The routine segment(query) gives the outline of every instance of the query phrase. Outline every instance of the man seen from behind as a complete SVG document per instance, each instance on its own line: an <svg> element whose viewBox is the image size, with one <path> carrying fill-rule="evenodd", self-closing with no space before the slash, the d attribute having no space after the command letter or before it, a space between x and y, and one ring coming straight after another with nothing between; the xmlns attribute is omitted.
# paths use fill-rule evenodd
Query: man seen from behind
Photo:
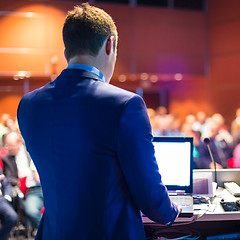
<svg viewBox="0 0 240 240"><path fill-rule="evenodd" d="M25 95L19 104L18 115L19 126L29 152L38 170L43 188L45 210L41 222L36 239L51 240L65 240L69 239L84 240L90 239L107 240L141 240L146 239L140 211L153 220L162 224L172 224L179 213L177 206L170 201L166 189L161 180L155 158L150 125L145 104L140 96L113 86L109 84L115 66L117 51L118 35L116 27L111 17L103 10L85 3L69 11L63 27L63 38L68 66L55 80L36 90Z"/></svg>

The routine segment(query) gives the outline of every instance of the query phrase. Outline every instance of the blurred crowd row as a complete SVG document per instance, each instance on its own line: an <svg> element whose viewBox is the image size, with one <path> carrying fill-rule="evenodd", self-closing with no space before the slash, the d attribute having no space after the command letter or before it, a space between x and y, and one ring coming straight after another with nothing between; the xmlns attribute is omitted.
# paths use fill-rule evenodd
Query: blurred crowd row
<svg viewBox="0 0 240 240"><path fill-rule="evenodd" d="M195 114L193 113L189 113L184 120L180 119L177 115L167 111L165 107L161 106L156 109L148 108L148 113L152 129L153 136L185 136L194 138L194 155L195 163L198 162L195 166L195 168L211 168L211 161L209 153L202 151L202 148L206 150L206 149L202 144L205 138L210 138L210 146L213 145L212 148L216 148L216 152L217 158L222 158L221 162L225 162L225 164L219 164L223 167L240 167L240 107L236 111L236 115L229 127L226 126L224 117L220 113L216 113L209 117L204 111L200 111ZM0 128L0 147L4 147L4 136L10 131L15 131L19 132L17 121L15 117L11 117L9 114L5 113L1 115ZM203 157L208 158L208 162L206 159L202 159ZM229 155L225 153L229 151ZM206 153L206 157L202 155ZM203 165L202 162L207 161ZM224 156L225 159L223 160L223 154ZM223 150L223 153L219 152Z"/></svg>
<svg viewBox="0 0 240 240"><path fill-rule="evenodd" d="M41 216L44 209L43 195L39 176L36 168L30 156L27 151L23 140L19 130L16 118L12 118L9 114L2 114L0 125L0 224L0 240L8 239L9 235L16 235L17 238L20 234L27 237L31 237L36 235L36 231L40 223Z"/></svg>
<svg viewBox="0 0 240 240"><path fill-rule="evenodd" d="M24 142L21 137L16 119L5 113L1 115L0 124L0 214L0 218L4 224L0 230L0 236L4 234L8 236L11 231L16 224L19 230L19 222L22 223L28 233L28 225L25 217L31 222L33 229L37 229L40 222L42 211L44 211L42 190L38 174L33 162L25 148ZM236 115L232 122L230 127L226 127L224 118L220 113L216 113L209 117L205 112L200 111L195 114L189 113L182 122L178 116L168 112L165 107L160 106L156 109L147 108L152 130L152 135L156 137L180 137L193 137L193 168L214 168L214 164L218 168L240 168L240 107L236 111ZM212 158L209 152L211 148ZM4 220L9 218L9 222ZM12 191L6 191L11 188Z"/></svg>
<svg viewBox="0 0 240 240"><path fill-rule="evenodd" d="M156 109L148 108L148 113L152 129L153 136L185 136L194 138L194 160L195 168L212 168L212 162L206 144L203 143L206 138L210 139L210 146L216 159L217 165L218 168L235 167L233 168L240 167L240 107L236 111L236 115L232 122L230 127L226 126L224 117L220 113L216 113L209 117L204 111L200 111L195 114L191 113L188 114L183 121L177 116L168 112L166 108L161 106Z"/></svg>

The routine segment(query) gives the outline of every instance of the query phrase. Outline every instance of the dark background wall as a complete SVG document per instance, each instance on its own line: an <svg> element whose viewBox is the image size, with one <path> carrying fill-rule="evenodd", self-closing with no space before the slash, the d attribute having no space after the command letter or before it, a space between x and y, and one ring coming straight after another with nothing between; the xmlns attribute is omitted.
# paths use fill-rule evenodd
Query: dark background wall
<svg viewBox="0 0 240 240"><path fill-rule="evenodd" d="M155 107L161 104L166 105L170 111L176 113L183 118L189 111L205 110L209 115L216 112L222 113L229 124L233 118L236 108L240 106L240 102L238 96L240 85L238 80L239 70L238 64L240 59L239 43L240 37L239 29L240 22L239 1L209 0L208 11L181 10L146 6L138 6L132 7L126 4L119 4L93 3L111 14L117 25L120 37L116 69L112 80L113 84L132 91L137 91L142 93L148 107ZM7 112L16 117L17 104L24 93L43 85L61 71L67 65L63 55L64 48L61 33L62 27L67 11L79 2L18 0L0 1L0 31L1 35L0 42L0 113ZM30 73L30 77L26 79L12 80L19 71L26 71Z"/></svg>
<svg viewBox="0 0 240 240"><path fill-rule="evenodd" d="M236 108L240 106L240 10L240 1L236 0L225 1L223 0L211 0L209 3L208 26L209 30L209 45L210 67L210 74L207 86L207 89L209 97L209 101L215 111L220 112L227 117L228 122L232 117Z"/></svg>

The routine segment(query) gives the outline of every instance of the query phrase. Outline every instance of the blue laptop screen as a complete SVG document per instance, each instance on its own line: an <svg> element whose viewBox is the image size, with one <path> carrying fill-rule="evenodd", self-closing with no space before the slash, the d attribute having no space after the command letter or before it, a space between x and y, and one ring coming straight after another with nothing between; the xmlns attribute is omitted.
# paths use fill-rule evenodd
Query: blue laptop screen
<svg viewBox="0 0 240 240"><path fill-rule="evenodd" d="M155 155L159 169L159 171L162 177L162 181L166 186L170 190L175 191L182 190L188 193L192 193L192 159L193 139L185 137L156 137L153 139L153 143L155 150Z"/></svg>

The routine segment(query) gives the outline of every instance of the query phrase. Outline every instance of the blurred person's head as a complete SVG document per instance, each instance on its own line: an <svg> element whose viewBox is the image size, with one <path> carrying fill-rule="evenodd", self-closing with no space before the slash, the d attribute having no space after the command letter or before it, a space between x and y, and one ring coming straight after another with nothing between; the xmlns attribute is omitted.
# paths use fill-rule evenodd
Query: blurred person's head
<svg viewBox="0 0 240 240"><path fill-rule="evenodd" d="M75 6L73 10L68 12L63 28L63 39L65 47L65 56L69 64L85 64L93 66L97 68L102 72L105 77L106 81L109 82L113 73L115 65L117 51L117 47L118 35L117 30L112 18L103 10L97 7L91 6L87 3L83 3L79 6Z"/></svg>
<svg viewBox="0 0 240 240"><path fill-rule="evenodd" d="M172 119L173 121L172 117L171 117L167 115L168 116L164 116L157 118L157 124L159 125L157 125L159 129L163 132L170 130L171 130L172 126Z"/></svg>
<svg viewBox="0 0 240 240"><path fill-rule="evenodd" d="M190 113L186 116L185 121L185 122L189 124L193 124L196 120L196 118L194 114L192 113Z"/></svg>
<svg viewBox="0 0 240 240"><path fill-rule="evenodd" d="M1 117L1 122L5 127L6 125L6 124L8 120L9 118L10 120L10 115L6 113L3 113Z"/></svg>
<svg viewBox="0 0 240 240"><path fill-rule="evenodd" d="M181 131L184 135L188 137L192 137L193 133L192 128L192 124L187 122L183 123L183 124L181 128Z"/></svg>
<svg viewBox="0 0 240 240"><path fill-rule="evenodd" d="M239 107L236 111L236 118L240 117L240 109Z"/></svg>
<svg viewBox="0 0 240 240"><path fill-rule="evenodd" d="M172 130L177 131L181 131L182 123L180 119L178 118L174 118L172 122Z"/></svg>
<svg viewBox="0 0 240 240"><path fill-rule="evenodd" d="M236 111L236 117L232 123L231 128L231 133L235 135L236 135L236 133L240 132L240 109L239 107Z"/></svg>
<svg viewBox="0 0 240 240"><path fill-rule="evenodd" d="M162 106L159 106L156 110L157 114L161 116L167 115L168 112L166 107Z"/></svg>
<svg viewBox="0 0 240 240"><path fill-rule="evenodd" d="M16 121L15 123L14 119L10 118L6 121L6 127L11 131L15 131L16 129Z"/></svg>
<svg viewBox="0 0 240 240"><path fill-rule="evenodd" d="M7 134L6 135L4 141L5 142L5 146L8 150L9 155L13 155L13 156L17 155L23 143L22 144L22 139L20 135L16 132L11 132Z"/></svg>
<svg viewBox="0 0 240 240"><path fill-rule="evenodd" d="M197 121L202 124L205 123L207 116L205 112L201 111L199 111L198 113L197 111L196 117Z"/></svg>
<svg viewBox="0 0 240 240"><path fill-rule="evenodd" d="M158 128L157 123L156 114L155 110L151 108L147 108L147 110L148 114L152 129L157 129Z"/></svg>
<svg viewBox="0 0 240 240"><path fill-rule="evenodd" d="M152 118L156 116L156 113L154 109L152 108L147 108L147 110L149 118Z"/></svg>
<svg viewBox="0 0 240 240"><path fill-rule="evenodd" d="M208 123L209 132L210 136L209 137L213 139L216 137L219 132L219 125L217 124L216 123L212 118Z"/></svg>
<svg viewBox="0 0 240 240"><path fill-rule="evenodd" d="M193 132L192 125L193 124L185 122L182 126L181 128L181 132L187 137L193 137L193 143L196 147L199 143L200 139L199 133L194 131Z"/></svg>
<svg viewBox="0 0 240 240"><path fill-rule="evenodd" d="M220 128L224 125L225 121L225 120L221 114L220 113L217 113L213 114L211 118L214 123L216 126L216 127Z"/></svg>

